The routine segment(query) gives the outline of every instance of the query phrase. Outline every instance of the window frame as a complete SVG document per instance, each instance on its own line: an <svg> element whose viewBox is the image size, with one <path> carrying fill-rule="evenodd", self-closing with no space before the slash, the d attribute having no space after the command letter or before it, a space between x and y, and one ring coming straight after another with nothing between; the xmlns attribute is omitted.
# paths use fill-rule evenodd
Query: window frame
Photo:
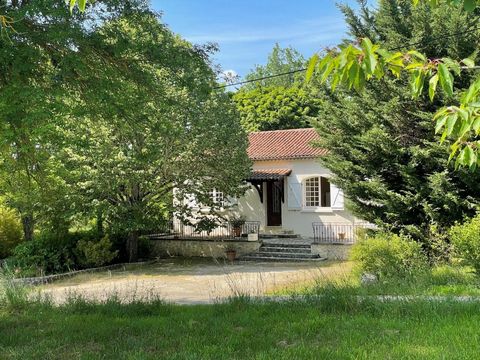
<svg viewBox="0 0 480 360"><path fill-rule="evenodd" d="M309 211L329 211L332 209L331 204L331 185L330 188L329 196L328 200L329 206L322 206L322 178L326 180L330 185L330 178L326 176L318 175L314 175L303 178L301 184L302 182L302 210ZM307 205L307 182L313 179L318 179L318 205Z"/></svg>
<svg viewBox="0 0 480 360"><path fill-rule="evenodd" d="M213 189L209 190L209 197L213 204L221 206L220 207L220 208L224 208L226 204L226 198L224 192L220 191L215 188L211 188ZM218 197L220 197L221 195L221 199L222 200L218 201Z"/></svg>

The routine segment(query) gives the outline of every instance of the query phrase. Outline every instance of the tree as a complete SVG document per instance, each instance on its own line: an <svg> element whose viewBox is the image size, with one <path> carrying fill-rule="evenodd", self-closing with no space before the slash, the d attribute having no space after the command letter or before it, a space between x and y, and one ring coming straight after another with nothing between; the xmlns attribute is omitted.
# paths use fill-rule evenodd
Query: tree
<svg viewBox="0 0 480 360"><path fill-rule="evenodd" d="M209 66L210 48L195 47L169 31L143 1L118 1L112 0L93 3L85 14L71 14L59 4L43 1L7 9L9 15L24 16L9 39L1 38L0 113L2 120L0 171L1 190L10 205L40 221L44 229L68 231L73 220L79 217L104 219L109 226L107 230L129 234L128 249L130 259L135 261L138 233L158 227L172 208L172 196L180 198L188 192L208 203L208 191L214 187L230 195L237 195L250 164L246 152L247 141L230 98L222 92L214 91L216 75ZM182 216L188 213L188 207L176 209ZM26 210L19 208L24 202Z"/></svg>
<svg viewBox="0 0 480 360"><path fill-rule="evenodd" d="M267 63L264 65L256 65L245 77L246 80L258 79L261 78L282 73L292 72L294 73L283 76L270 78L244 85L243 90L252 90L259 86L265 87L272 86L278 86L287 88L293 85L293 84L302 82L304 78L304 74L297 70L304 68L306 64L305 58L296 50L292 47L281 48L277 42L268 57Z"/></svg>
<svg viewBox="0 0 480 360"><path fill-rule="evenodd" d="M174 197L179 204L187 195L194 196L214 209L220 205L213 204L208 194L213 187L229 195L239 195L242 181L247 175L250 164L246 154L247 140L230 98L222 92L212 92L216 76L207 63L208 54L176 36L165 27L153 13L147 11L129 13L108 22L86 40L86 46L78 48L87 54L91 65L100 67L104 58L94 56L99 52L109 57L111 63L104 65L101 71L85 75L83 82L88 88L76 111L81 120L71 124L65 131L65 142L71 146L59 150L63 162L73 175L74 185L87 195L88 202L102 209L103 217L112 230L128 234L127 248L130 262L137 259L138 235L145 231L155 230L168 219L167 214L172 211ZM175 209L179 216L188 216L191 209L185 206ZM122 71L125 65L129 71Z"/></svg>
<svg viewBox="0 0 480 360"><path fill-rule="evenodd" d="M281 73L290 72L294 73L285 76L275 77L244 85L240 90L232 95L241 117L242 126L248 131L260 131L299 128L309 127L317 112L317 101L308 87L304 86L304 74L297 71L305 66L305 60L300 53L291 47L283 48L276 44L269 56L266 65L262 66L257 65L246 77L247 80L256 79Z"/></svg>
<svg viewBox="0 0 480 360"><path fill-rule="evenodd" d="M398 78L404 73L410 74L410 81L411 93L414 98L418 98L424 95L427 88L424 84L428 81L428 96L432 102L437 94L437 84L443 93L452 102L454 98L454 75L461 78L463 70L469 70L476 69L475 62L476 53L461 60L447 57L439 58L431 58L414 49L406 52L394 51L401 49L401 45L393 49L386 49L378 44L374 45L369 38L363 38L356 42L348 43L331 50L322 58L316 53L310 60L306 76L307 80L311 78L314 72L319 72L322 83L328 82L333 90L341 84L359 91L364 89L366 81L373 79L381 79L391 74ZM437 111L434 117L436 123L436 132L442 132L441 142L450 136L457 140L451 145L450 159L456 157L456 166L467 166L474 170L480 162L480 157L478 152L479 142L477 138L480 133L480 114L478 102L480 98L480 78L476 78L458 100L458 104L447 106ZM478 4L477 0L449 0L445 2L413 0L413 5L431 9L447 9L445 13L454 17L466 11L469 16L475 17ZM475 27L457 33L443 34L442 38L460 37L479 29ZM399 13L400 5L394 12ZM358 24L357 18L354 22Z"/></svg>
<svg viewBox="0 0 480 360"><path fill-rule="evenodd" d="M441 228L449 226L466 215L472 215L480 200L479 175L464 170L452 172L452 166L447 163L446 146L438 143L438 138L431 129L431 119L435 111L447 99L439 98L432 104L427 97L412 99L407 78L393 79L386 77L379 80L370 80L360 92L343 87L333 91L327 87L319 92L322 101L319 107L318 129L320 136L319 146L329 149L329 154L320 160L332 171L336 183L346 192L352 211L358 216L386 228L399 232L406 232L421 240L427 240L431 225L437 225ZM433 57L439 56L460 57L470 54L475 50L475 33L470 39L460 38L451 40L438 47L430 47L430 31L425 26L450 28L455 24L469 27L466 14L448 14L440 8L432 12L426 7L413 8L407 1L382 1L376 11L361 10L364 15L361 19L348 7L343 8L351 34L355 38L365 34L381 39L388 46L398 41L409 42L415 41L429 49L427 55ZM403 13L410 12L410 16L398 18L397 12ZM381 26L377 24L392 24L392 27ZM416 19L424 19L420 24Z"/></svg>
<svg viewBox="0 0 480 360"><path fill-rule="evenodd" d="M310 127L318 112L318 100L312 96L309 90L298 86L292 86L288 88L280 86L271 86L267 87L258 87L252 90L240 90L232 96L234 100L241 117L242 126L248 131L259 131L301 128Z"/></svg>

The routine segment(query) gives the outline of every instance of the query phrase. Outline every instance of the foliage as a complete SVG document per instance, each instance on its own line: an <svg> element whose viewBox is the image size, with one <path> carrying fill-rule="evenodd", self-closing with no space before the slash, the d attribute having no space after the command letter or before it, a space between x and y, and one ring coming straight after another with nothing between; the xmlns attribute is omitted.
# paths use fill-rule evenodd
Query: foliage
<svg viewBox="0 0 480 360"><path fill-rule="evenodd" d="M462 224L458 224L452 227L449 232L450 238L456 252L466 263L474 268L479 275L480 273L480 214L477 214L477 216L468 220Z"/></svg>
<svg viewBox="0 0 480 360"><path fill-rule="evenodd" d="M362 240L356 243L352 248L351 259L356 262L357 271L361 273L369 273L377 275L381 281L393 278L413 278L421 274L426 270L427 264L427 259L423 252L420 244L408 238L393 234L385 233L380 233L373 237Z"/></svg>
<svg viewBox="0 0 480 360"><path fill-rule="evenodd" d="M22 230L20 222L18 218L18 214L14 210L1 206L0 207L0 259L4 258L9 256L14 247L19 244L22 240Z"/></svg>
<svg viewBox="0 0 480 360"><path fill-rule="evenodd" d="M236 216L232 216L229 220L230 225L231 224L233 228L238 228L244 225L246 221L246 218L243 216L234 215Z"/></svg>
<svg viewBox="0 0 480 360"><path fill-rule="evenodd" d="M319 87L320 106L317 127L320 137L318 145L330 151L319 160L335 175L333 180L345 192L350 210L361 218L397 233L405 232L423 243L430 256L435 256L431 239L431 225L437 228L436 233L441 233L465 216L473 215L480 200L479 174L461 169L455 172L447 162L446 147L438 143L438 138L431 129L431 119L435 110L442 104L441 99L435 100L435 106L426 98L412 99L407 86L408 80L402 76L398 79L387 78L369 81L362 93L340 87L334 93L328 89L323 90L316 77L312 79L312 84ZM464 14L454 15L447 14L440 8L433 13L427 8L412 9L402 1L380 2L378 9L370 11L365 19L352 18L354 12L346 12L352 38L367 33L374 34L388 46L400 42L417 41L421 47L429 45L431 33L439 29L470 25ZM466 39L453 38L434 47L428 47L429 56L464 56L474 51L476 39L473 34ZM390 27L376 27L380 24L390 24ZM410 16L399 16L410 11Z"/></svg>
<svg viewBox="0 0 480 360"><path fill-rule="evenodd" d="M257 87L251 90L241 89L232 96L236 104L241 117L241 124L248 132L311 127L311 124L314 120L318 112L318 100L313 96L309 90L295 85L287 88L280 86Z"/></svg>
<svg viewBox="0 0 480 360"><path fill-rule="evenodd" d="M380 45L372 43L370 39L365 37L357 43L344 44L335 49L329 50L322 58L317 54L311 58L308 66L306 78L310 79L314 73L318 74L319 80L323 83L327 82L333 91L342 83L346 88L362 91L365 87L367 81L374 79L382 79L387 75L392 75L398 78L404 73L408 73L410 77L410 92L413 98L417 99L425 94L428 82L428 96L432 103L437 93L437 84L442 90L444 95L452 105L442 108L438 110L433 118L436 122L436 132L442 132L442 143L449 135L456 140L451 146L450 160L456 156L456 166L462 165L475 169L480 160L480 156L477 156L477 148L479 144L476 138L480 133L480 113L478 103L480 96L480 80L473 81L467 90L460 97L458 106L452 104L454 93L454 75L460 78L463 70L475 69L475 54L462 60L456 60L449 57L429 57L416 50L411 50L404 52L397 51L398 47L394 51L390 51ZM472 12L476 6L476 0L467 0L464 7L468 12ZM450 1L447 6L453 10L459 1ZM429 5L437 5L437 1L429 1ZM471 13L468 20L478 15ZM464 33L473 31L466 27ZM452 11L447 14L451 20ZM452 12L455 17L458 12ZM465 35L460 32L459 37ZM476 45L476 41L470 45Z"/></svg>
<svg viewBox="0 0 480 360"><path fill-rule="evenodd" d="M294 73L283 76L270 78L243 85L242 90L248 91L259 87L273 87L288 88L291 86L302 82L304 78L304 74L299 69L304 68L306 61L304 57L295 49L291 47L281 48L277 42L268 57L266 65L256 65L245 77L246 81L280 74L292 72Z"/></svg>
<svg viewBox="0 0 480 360"><path fill-rule="evenodd" d="M118 250L116 251L112 250L112 243L110 240L108 235L104 235L100 240L94 241L89 241L82 238L77 244L77 248L81 256L80 262L87 267L99 267L110 263L116 258L118 254Z"/></svg>
<svg viewBox="0 0 480 360"><path fill-rule="evenodd" d="M50 234L44 233L33 240L21 243L13 251L13 257L9 262L10 266L17 272L24 276L42 276L48 274L66 272L75 269L78 262L76 250L77 238L71 235L60 238Z"/></svg>
<svg viewBox="0 0 480 360"><path fill-rule="evenodd" d="M11 269L23 276L42 276L48 274L61 273L80 269L91 266L99 266L112 261L119 254L118 244L113 243L108 236L100 237L97 233L90 231L82 231L80 232L72 232L60 235L44 232L30 241L19 244L13 251L13 256L6 261Z"/></svg>
<svg viewBox="0 0 480 360"><path fill-rule="evenodd" d="M297 71L305 66L305 60L298 51L290 47L282 48L276 43L269 56L267 62L264 66L258 66L246 76L246 81L293 71L293 74L278 77L278 76L246 84L233 94L233 98L241 118L241 123L244 129L249 132L310 127L317 113L318 102L308 87L304 87L304 73Z"/></svg>
<svg viewBox="0 0 480 360"><path fill-rule="evenodd" d="M10 204L19 211L25 224L30 224L27 237L32 237L34 224L61 237L75 224L96 217L106 224L109 231L129 234L128 243L131 259L135 260L139 234L170 217L174 196L179 203L189 194L195 197L208 199L208 192L214 187L227 195L239 195L242 191L239 185L248 172L250 163L246 154L247 140L232 102L227 94L213 90L217 80L209 59L214 47L194 46L172 33L143 0L127 1L105 0L92 3L84 14L73 13L48 1L23 2L18 6L7 6L6 11L12 18L21 19L9 39L0 38L0 105L2 121L0 128L0 188ZM188 217L190 209L187 205L177 208L179 216ZM215 210L219 205L207 203Z"/></svg>

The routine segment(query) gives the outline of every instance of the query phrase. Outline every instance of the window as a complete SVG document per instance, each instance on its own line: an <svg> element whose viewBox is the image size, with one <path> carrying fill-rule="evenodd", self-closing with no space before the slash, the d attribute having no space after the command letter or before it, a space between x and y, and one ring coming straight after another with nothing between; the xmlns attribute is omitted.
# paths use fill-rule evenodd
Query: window
<svg viewBox="0 0 480 360"><path fill-rule="evenodd" d="M209 191L209 195L213 203L222 206L224 206L225 202L225 198L223 192L219 191L215 189L211 189L213 190Z"/></svg>
<svg viewBox="0 0 480 360"><path fill-rule="evenodd" d="M323 177L313 177L305 180L304 185L304 207L331 207L330 194L330 184L327 178Z"/></svg>

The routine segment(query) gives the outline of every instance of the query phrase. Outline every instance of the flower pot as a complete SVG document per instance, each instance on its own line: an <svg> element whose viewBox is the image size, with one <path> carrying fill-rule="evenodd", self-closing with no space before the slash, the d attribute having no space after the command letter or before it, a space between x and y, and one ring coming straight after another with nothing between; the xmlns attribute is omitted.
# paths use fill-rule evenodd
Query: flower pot
<svg viewBox="0 0 480 360"><path fill-rule="evenodd" d="M236 237L240 237L241 235L241 227L234 227L232 230L233 236Z"/></svg>
<svg viewBox="0 0 480 360"><path fill-rule="evenodd" d="M248 241L258 241L258 234L256 233L252 233L248 234Z"/></svg>
<svg viewBox="0 0 480 360"><path fill-rule="evenodd" d="M232 262L235 260L236 256L236 251L234 250L227 250L226 253L227 259Z"/></svg>
<svg viewBox="0 0 480 360"><path fill-rule="evenodd" d="M343 233L338 233L338 238L341 240L345 240L346 236L346 234L342 232Z"/></svg>

